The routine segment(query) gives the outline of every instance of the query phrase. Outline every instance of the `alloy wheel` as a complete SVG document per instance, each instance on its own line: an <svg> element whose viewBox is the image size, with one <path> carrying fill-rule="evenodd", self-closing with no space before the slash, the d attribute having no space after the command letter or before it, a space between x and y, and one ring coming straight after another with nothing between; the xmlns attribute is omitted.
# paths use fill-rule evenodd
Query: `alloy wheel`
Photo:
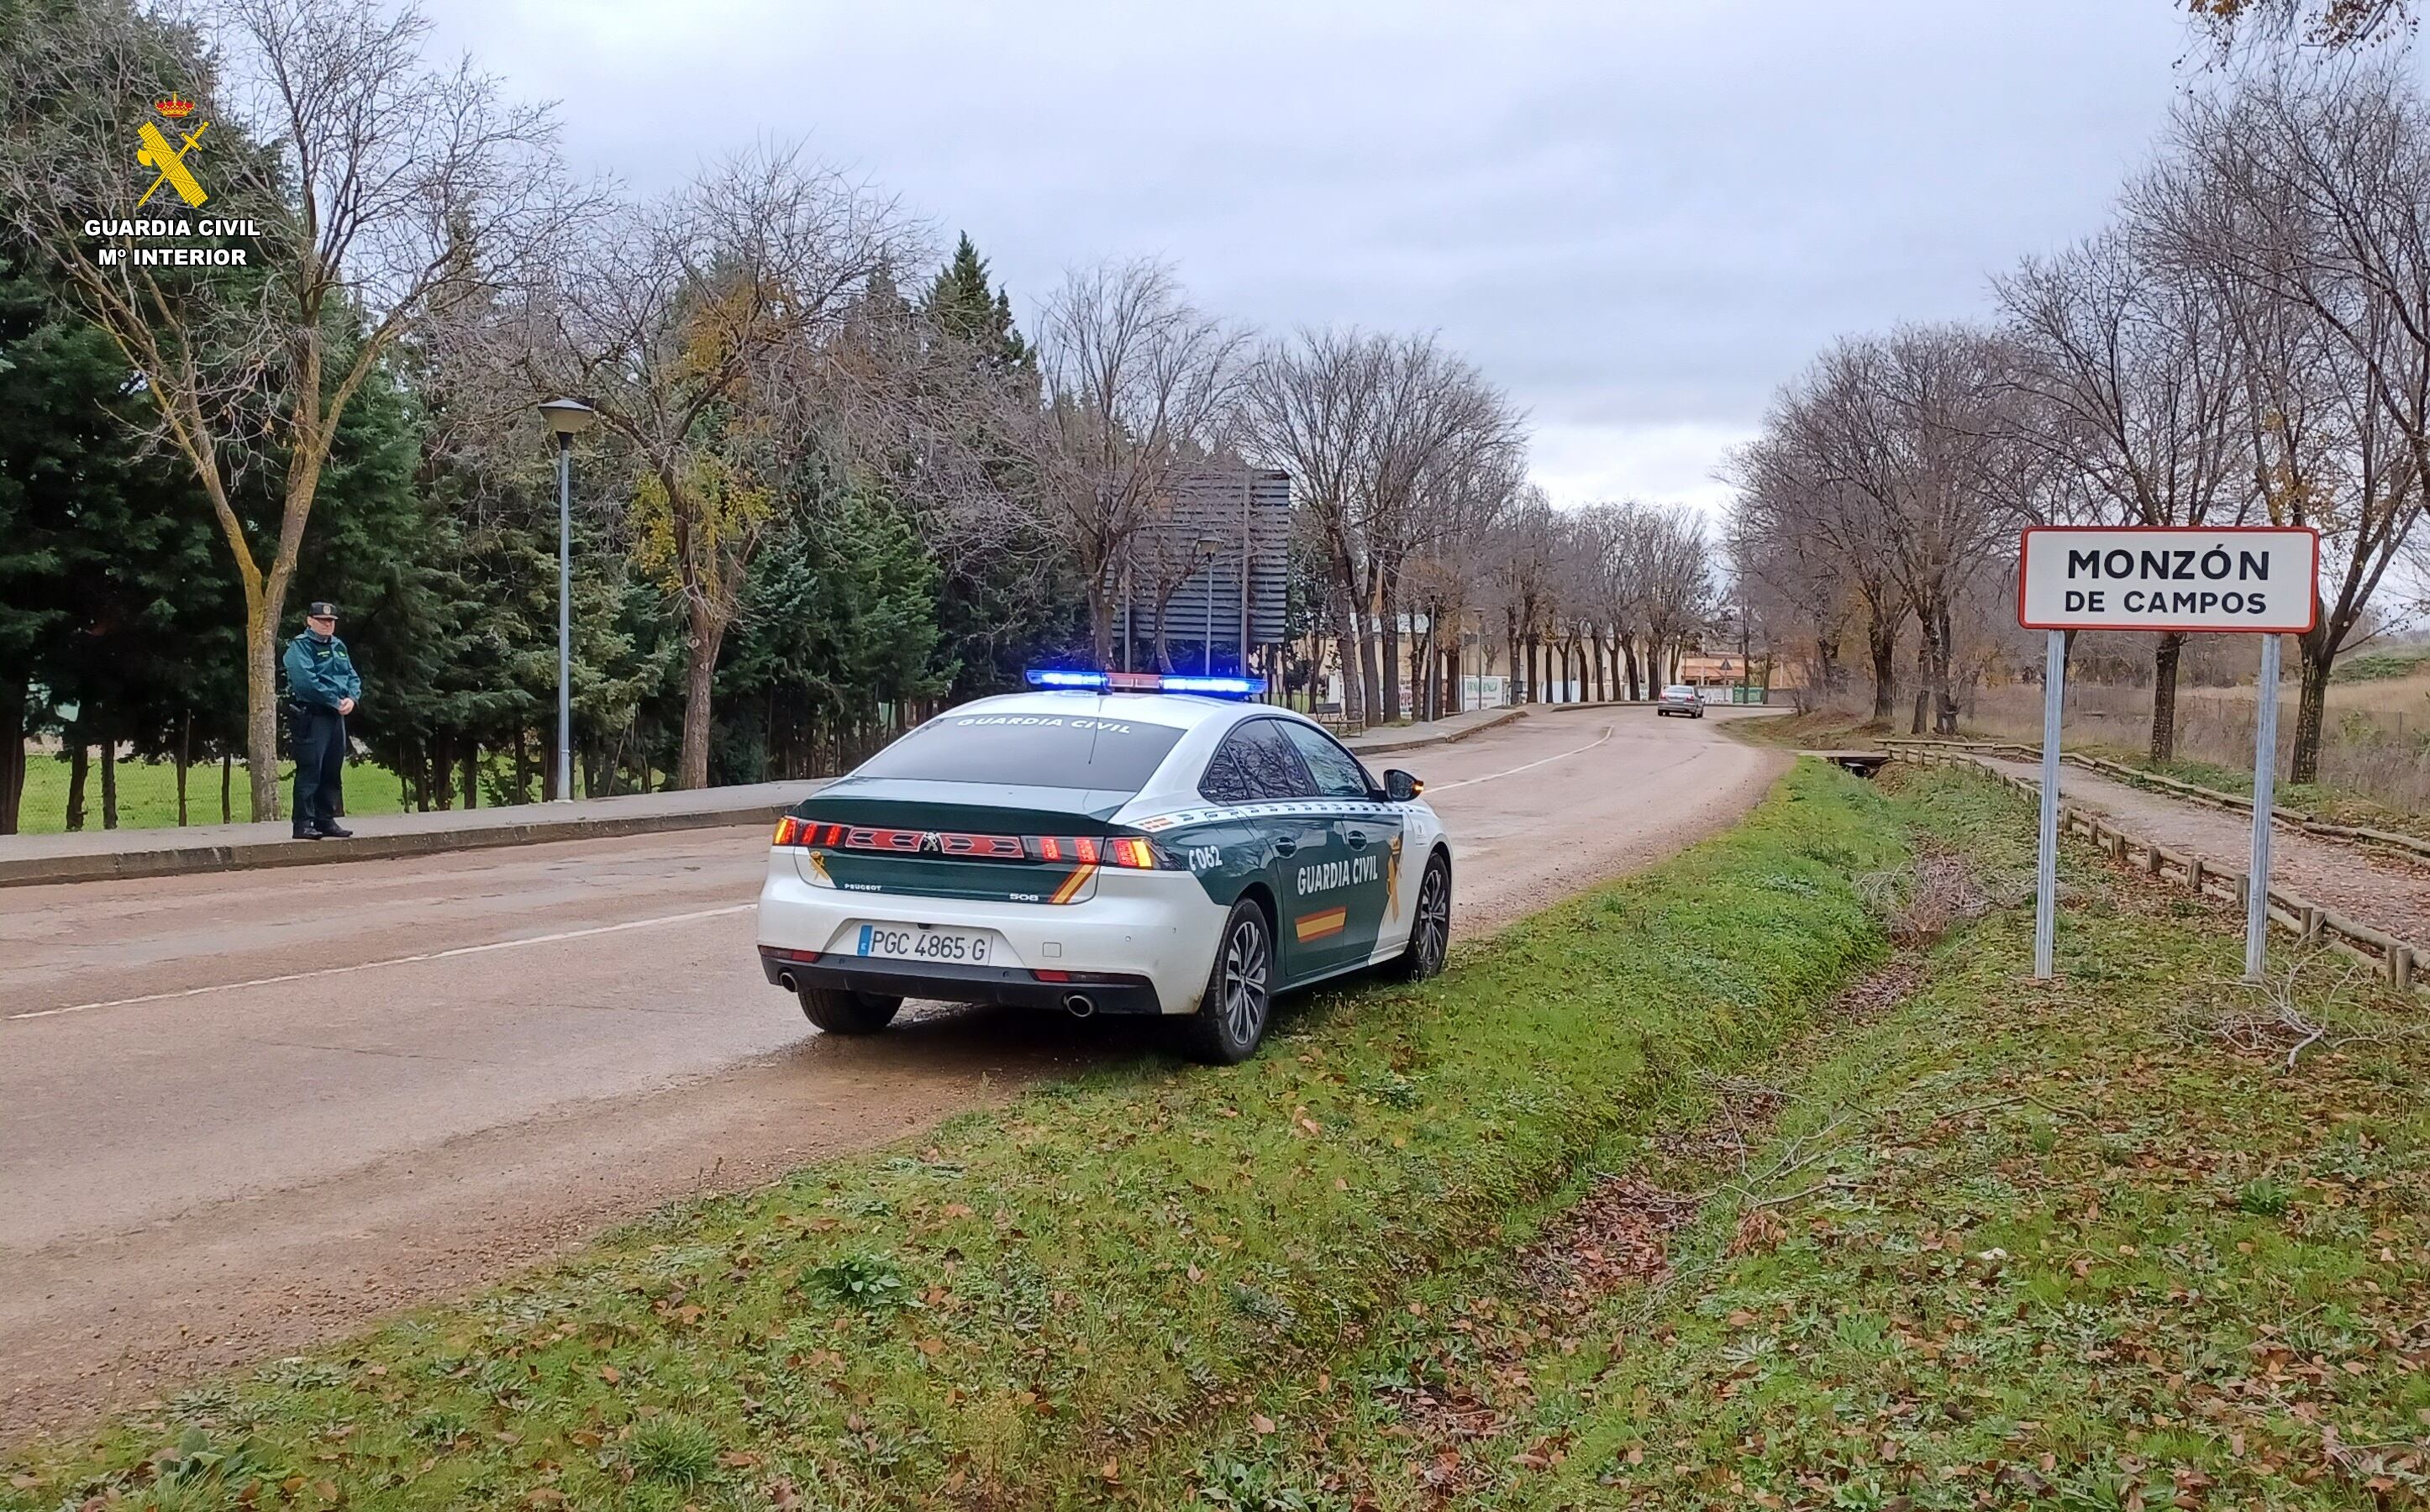
<svg viewBox="0 0 2430 1512"><path fill-rule="evenodd" d="M1222 988L1222 1008L1225 1032L1237 1044L1254 1044L1259 1037L1269 1003L1270 956L1263 930L1258 920L1245 917L1238 922L1226 943Z"/></svg>
<svg viewBox="0 0 2430 1512"><path fill-rule="evenodd" d="M1440 969L1447 950L1449 911L1447 873L1439 865L1429 867L1424 878L1418 902L1418 932L1417 948L1420 954L1423 974L1430 975Z"/></svg>

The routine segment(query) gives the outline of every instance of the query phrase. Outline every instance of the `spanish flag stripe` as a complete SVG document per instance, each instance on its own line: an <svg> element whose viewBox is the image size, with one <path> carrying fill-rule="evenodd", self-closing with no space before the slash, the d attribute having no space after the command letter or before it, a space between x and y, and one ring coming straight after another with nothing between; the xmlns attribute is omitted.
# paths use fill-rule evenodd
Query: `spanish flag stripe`
<svg viewBox="0 0 2430 1512"><path fill-rule="evenodd" d="M1295 938L1302 943L1340 933L1346 926L1346 906L1338 906L1301 917L1294 923Z"/></svg>
<svg viewBox="0 0 2430 1512"><path fill-rule="evenodd" d="M1052 904L1059 905L1069 903L1097 869L1094 865L1082 865L1075 869L1049 899Z"/></svg>

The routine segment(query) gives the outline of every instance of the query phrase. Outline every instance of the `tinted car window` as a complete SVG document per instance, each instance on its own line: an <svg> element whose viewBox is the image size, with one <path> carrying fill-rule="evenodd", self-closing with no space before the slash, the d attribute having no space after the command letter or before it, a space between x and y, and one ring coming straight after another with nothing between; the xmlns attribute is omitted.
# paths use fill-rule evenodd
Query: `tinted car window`
<svg viewBox="0 0 2430 1512"><path fill-rule="evenodd" d="M1142 788L1184 733L1177 727L1077 712L1071 713L980 712L941 716L908 733L857 769L852 775L862 777L963 782L1136 792Z"/></svg>
<svg viewBox="0 0 2430 1512"><path fill-rule="evenodd" d="M1365 771L1351 755L1322 732L1307 725L1286 722L1276 722L1307 762L1320 795L1331 798L1367 798L1371 790Z"/></svg>
<svg viewBox="0 0 2430 1512"><path fill-rule="evenodd" d="M1299 755L1276 720L1259 719L1244 723L1227 735L1211 759L1201 786L1201 794L1213 803L1233 804L1313 796L1318 792Z"/></svg>

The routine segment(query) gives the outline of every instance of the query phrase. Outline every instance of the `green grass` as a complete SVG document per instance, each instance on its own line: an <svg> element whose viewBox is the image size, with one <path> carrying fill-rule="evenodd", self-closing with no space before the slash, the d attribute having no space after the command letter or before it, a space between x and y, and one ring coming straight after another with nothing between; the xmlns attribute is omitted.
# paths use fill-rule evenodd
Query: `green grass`
<svg viewBox="0 0 2430 1512"><path fill-rule="evenodd" d="M2297 1040L2259 992L2239 984L2240 937L2226 914L2076 856L2055 989L2018 979L2030 945L2030 913L2000 912L1943 941L1919 991L1883 1019L1785 1054L1763 1071L1789 1093L1787 1110L1741 1160L1674 1115L1656 1138L1607 1140L1594 1166L1682 1197L1686 1221L1666 1238L1661 1272L1581 1300L1503 1254L1479 1255L1419 1282L1390 1326L1330 1378L1277 1384L1240 1409L1227 1443L1176 1450L1134 1479L1142 1504L1270 1508L1853 1507L1898 1508L2419 1507L2430 1501L2430 1034L2419 1003L2377 996L2332 956L2303 963L2290 1005L2327 1033L2287 1066ZM1900 801L1968 855L2020 852L2027 816L1980 778L1938 772L1900 777ZM1982 809L1995 800L2008 812L1987 831Z"/></svg>
<svg viewBox="0 0 2430 1512"><path fill-rule="evenodd" d="M1906 831L1875 789L1808 762L1791 773L1744 825L1636 878L1580 897L1468 952L1424 987L1334 993L1299 1011L1256 1061L1216 1072L1143 1058L1029 1095L1005 1111L953 1119L918 1145L808 1169L759 1192L685 1207L608 1238L562 1267L245 1378L209 1384L98 1432L24 1446L0 1470L0 1507L32 1509L99 1495L139 1504L175 1475L179 1504L447 1506L1096 1506L1153 1448L1205 1439L1260 1382L1325 1370L1444 1261L1498 1239L1511 1214L1560 1188L1587 1155L1622 1131L1643 1130L1677 1089L1767 1055L1886 947L1856 880L1904 862Z"/></svg>
<svg viewBox="0 0 2430 1512"><path fill-rule="evenodd" d="M116 767L120 829L164 828L176 826L175 770L172 763L123 760ZM72 773L68 761L46 754L28 752L19 831L27 835L62 833ZM403 807L396 775L377 764L352 760L346 768L343 785L349 815L391 814ZM188 774L189 823L220 823L220 768L216 764L192 766ZM85 798L85 828L97 831L103 828L101 773L97 759L88 775ZM232 772L230 797L234 822L242 822L251 819L247 767L240 761ZM280 763L281 793L292 796L292 762Z"/></svg>
<svg viewBox="0 0 2430 1512"><path fill-rule="evenodd" d="M2331 680L2337 683L2360 683L2401 679L2430 669L2430 646L2412 646L2359 655L2337 661L2332 668Z"/></svg>

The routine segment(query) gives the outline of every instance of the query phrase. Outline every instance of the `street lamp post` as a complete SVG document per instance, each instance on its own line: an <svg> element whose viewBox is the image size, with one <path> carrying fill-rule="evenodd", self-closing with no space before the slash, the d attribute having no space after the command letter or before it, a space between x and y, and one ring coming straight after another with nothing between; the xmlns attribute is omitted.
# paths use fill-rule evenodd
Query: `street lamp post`
<svg viewBox="0 0 2430 1512"><path fill-rule="evenodd" d="M596 418L591 406L574 398L560 398L538 406L557 440L559 492L558 708L557 755L558 802L573 801L570 706L571 568L570 449L574 437L588 429Z"/></svg>

